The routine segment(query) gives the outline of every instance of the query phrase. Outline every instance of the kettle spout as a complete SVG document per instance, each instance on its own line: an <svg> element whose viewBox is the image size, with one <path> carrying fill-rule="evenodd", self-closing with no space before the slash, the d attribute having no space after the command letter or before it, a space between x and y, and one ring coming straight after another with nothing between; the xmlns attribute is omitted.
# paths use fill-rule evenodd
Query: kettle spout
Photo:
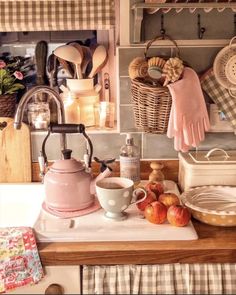
<svg viewBox="0 0 236 295"><path fill-rule="evenodd" d="M95 194L96 190L95 191L95 186L96 182L102 179L111 175L111 169L109 169L108 167L94 179L92 181L90 185L90 192L91 194Z"/></svg>

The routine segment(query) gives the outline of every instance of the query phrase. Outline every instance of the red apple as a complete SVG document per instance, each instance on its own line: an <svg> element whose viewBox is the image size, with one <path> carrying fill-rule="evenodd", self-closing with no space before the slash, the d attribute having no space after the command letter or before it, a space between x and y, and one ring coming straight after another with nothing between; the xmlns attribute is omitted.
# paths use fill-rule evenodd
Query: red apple
<svg viewBox="0 0 236 295"><path fill-rule="evenodd" d="M159 195L163 193L164 193L164 186L161 182L157 182L151 181L152 182L148 182L145 186L145 188L147 191L151 191L155 193L156 195L157 200L159 196Z"/></svg>
<svg viewBox="0 0 236 295"><path fill-rule="evenodd" d="M162 203L168 208L172 205L180 205L180 203L179 199L177 195L173 193L168 192L166 193L160 194L158 200L158 201Z"/></svg>
<svg viewBox="0 0 236 295"><path fill-rule="evenodd" d="M146 206L144 213L145 218L150 222L156 224L160 224L165 222L167 217L167 210L166 206L158 201L155 201Z"/></svg>
<svg viewBox="0 0 236 295"><path fill-rule="evenodd" d="M137 208L141 211L144 211L146 206L151 203L151 202L156 201L156 196L154 192L150 191L146 191L147 193L147 197L142 201L138 203L136 203ZM143 198L144 196L144 192L140 191L141 192L138 192L137 200L139 200Z"/></svg>
<svg viewBox="0 0 236 295"><path fill-rule="evenodd" d="M176 226L180 226L178 227L184 226L188 224L191 218L191 214L187 207L180 205L174 205L170 206L167 212L167 219L170 224Z"/></svg>

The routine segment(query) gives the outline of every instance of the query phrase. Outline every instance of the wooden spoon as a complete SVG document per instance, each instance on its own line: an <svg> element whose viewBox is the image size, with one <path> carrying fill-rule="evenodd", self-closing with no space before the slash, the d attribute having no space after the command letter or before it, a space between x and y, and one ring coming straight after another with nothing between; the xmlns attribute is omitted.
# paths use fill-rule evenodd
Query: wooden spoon
<svg viewBox="0 0 236 295"><path fill-rule="evenodd" d="M47 61L48 45L46 41L40 41L36 44L35 51L35 57L37 73L36 84L39 85L46 85L47 83L46 67Z"/></svg>
<svg viewBox="0 0 236 295"><path fill-rule="evenodd" d="M88 76L88 78L93 78L98 72L106 64L107 60L108 57L106 48L102 45L99 45L95 50L93 54L92 59L93 66L91 71Z"/></svg>
<svg viewBox="0 0 236 295"><path fill-rule="evenodd" d="M92 54L90 48L85 46L81 46L81 47L83 51L83 57L84 55L81 65L82 74L85 76L88 65L92 60Z"/></svg>
<svg viewBox="0 0 236 295"><path fill-rule="evenodd" d="M63 59L69 62L71 62L75 64L76 70L77 78L81 79L83 78L81 70L81 66L80 66L82 61L82 57L78 49L71 45L63 45L58 47L54 50L54 54L58 57Z"/></svg>
<svg viewBox="0 0 236 295"><path fill-rule="evenodd" d="M76 48L81 56L81 62L79 70L80 71L79 75L81 75L83 79L82 70L82 65L84 58L84 52L81 45L79 43L75 42L72 42L67 45L70 45ZM77 72L76 70L76 72L75 75Z"/></svg>

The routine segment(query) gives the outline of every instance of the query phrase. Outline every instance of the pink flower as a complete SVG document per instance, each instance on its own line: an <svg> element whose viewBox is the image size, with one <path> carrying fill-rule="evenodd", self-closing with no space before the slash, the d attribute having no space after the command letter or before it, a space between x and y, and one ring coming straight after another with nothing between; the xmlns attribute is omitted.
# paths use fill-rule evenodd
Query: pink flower
<svg viewBox="0 0 236 295"><path fill-rule="evenodd" d="M23 75L20 71L16 71L12 74L19 80L22 80L23 79Z"/></svg>
<svg viewBox="0 0 236 295"><path fill-rule="evenodd" d="M0 60L0 69L4 68L5 66L6 68L6 63L2 60Z"/></svg>

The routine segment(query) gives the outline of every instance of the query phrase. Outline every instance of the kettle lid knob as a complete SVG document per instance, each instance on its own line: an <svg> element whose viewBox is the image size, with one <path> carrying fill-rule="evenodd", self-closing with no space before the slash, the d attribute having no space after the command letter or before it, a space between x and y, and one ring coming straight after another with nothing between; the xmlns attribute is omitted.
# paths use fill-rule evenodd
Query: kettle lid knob
<svg viewBox="0 0 236 295"><path fill-rule="evenodd" d="M65 159L71 159L71 155L72 151L71 149L64 149L63 151L62 149L63 159L67 160Z"/></svg>

